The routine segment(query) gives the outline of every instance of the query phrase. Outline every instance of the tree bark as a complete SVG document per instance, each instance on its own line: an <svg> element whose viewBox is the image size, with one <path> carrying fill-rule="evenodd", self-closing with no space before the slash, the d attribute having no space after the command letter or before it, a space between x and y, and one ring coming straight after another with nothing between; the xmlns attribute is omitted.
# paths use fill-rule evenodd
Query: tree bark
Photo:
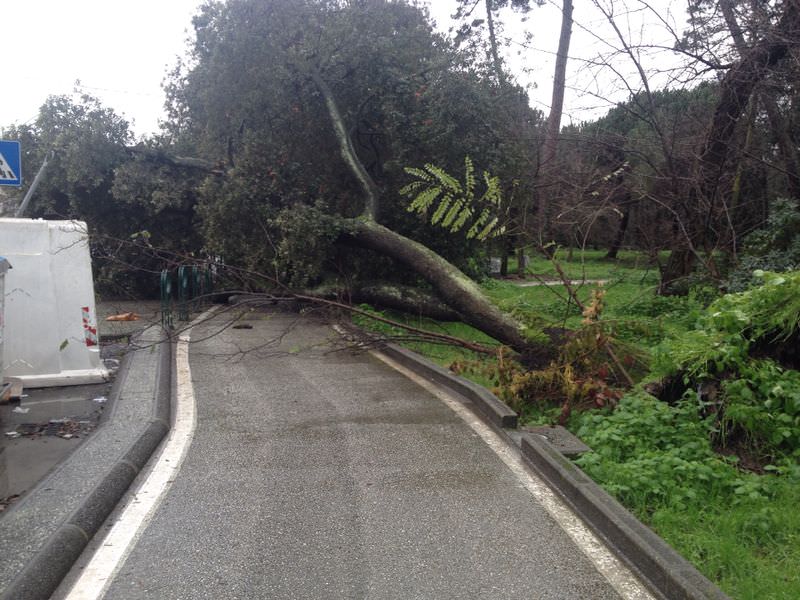
<svg viewBox="0 0 800 600"><path fill-rule="evenodd" d="M225 175L225 169L224 164L210 161L194 157L184 157L172 155L158 149L148 147L141 145L129 146L125 148L128 153L144 156L149 160L159 164L166 164L171 166L184 168L201 171L207 173L218 175Z"/></svg>
<svg viewBox="0 0 800 600"><path fill-rule="evenodd" d="M363 165L356 152L332 91L316 68L311 68L311 77L324 99L336 137L339 143L341 156L346 164L361 186L365 196L365 204L364 213L365 217L376 220L378 216L379 200L380 193L376 184Z"/></svg>
<svg viewBox="0 0 800 600"><path fill-rule="evenodd" d="M335 299L343 299L352 304L366 303L381 308L397 310L411 314L441 321L462 321L461 315L444 304L436 297L417 288L391 283L374 283L367 285L362 285L352 289L335 286L325 286L302 291L297 293L307 296L317 297L330 300Z"/></svg>
<svg viewBox="0 0 800 600"><path fill-rule="evenodd" d="M790 42L796 39L800 28L800 12L797 0L787 0L782 18L774 29L743 55L739 63L730 69L720 84L721 92L699 160L699 174L698 181L701 195L709 201L713 198L726 161L730 153L730 143L739 119L746 109L751 96L755 88L768 74L768 70L787 55Z"/></svg>
<svg viewBox="0 0 800 600"><path fill-rule="evenodd" d="M563 0L561 28L554 72L551 105L546 125L545 136L540 153L540 177L547 183L554 167L562 116L565 91L566 69L571 38L573 4L572 0ZM548 203L544 195L540 190L537 206L537 215L539 223L540 241L549 227ZM546 184L542 189L551 189Z"/></svg>
<svg viewBox="0 0 800 600"><path fill-rule="evenodd" d="M493 65L498 84L501 88L505 88L506 83L505 76L503 72L499 54L496 36L493 13L493 5L492 0L485 0L485 8L487 16L487 23L489 32L490 46L493 61Z"/></svg>
<svg viewBox="0 0 800 600"><path fill-rule="evenodd" d="M500 259L501 260L500 267L500 276L505 278L508 274L508 260L509 256L507 248L504 245L501 250L501 254Z"/></svg>
<svg viewBox="0 0 800 600"><path fill-rule="evenodd" d="M547 169L555 157L562 116L565 91L566 71L571 35L573 7L573 0L563 0L561 28L554 73L550 112L547 121L545 139L542 148L540 163Z"/></svg>
<svg viewBox="0 0 800 600"><path fill-rule="evenodd" d="M533 343L524 336L524 327L498 309L483 293L479 286L460 270L424 245L403 236L373 221L372 220L353 220L345 241L390 257L412 269L434 287L439 297L449 306L460 314L466 323L522 353L530 353Z"/></svg>
<svg viewBox="0 0 800 600"><path fill-rule="evenodd" d="M710 224L717 207L718 187L731 151L730 146L738 121L745 110L756 87L768 74L770 68L774 66L788 54L789 47L800 33L800 0L786 0L783 13L777 25L743 54L739 62L729 70L720 83L720 95L704 143L697 161L695 186L691 189L688 199L690 206L706 206L706 215L698 212L685 225L690 233L686 245L671 252L667 264L662 272L661 289L665 293L675 281L682 279L691 273L698 251L704 250L709 236Z"/></svg>
<svg viewBox="0 0 800 600"><path fill-rule="evenodd" d="M628 228L630 217L630 209L624 208L621 220L618 227L614 240L605 257L608 259L617 259L619 251L623 242Z"/></svg>

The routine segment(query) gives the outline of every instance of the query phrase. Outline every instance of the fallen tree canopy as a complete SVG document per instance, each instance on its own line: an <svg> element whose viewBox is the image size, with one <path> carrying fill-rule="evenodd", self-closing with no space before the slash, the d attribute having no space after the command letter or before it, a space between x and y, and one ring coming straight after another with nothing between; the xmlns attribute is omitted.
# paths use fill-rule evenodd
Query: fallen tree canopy
<svg viewBox="0 0 800 600"><path fill-rule="evenodd" d="M356 152L349 132L332 91L315 66L308 66L306 70L323 98L333 131L338 143L341 158L361 188L364 208L362 216L349 222L349 232L344 238L349 242L380 253L393 259L411 269L432 286L441 300L460 315L465 322L523 354L532 355L542 353L534 348L539 344L526 335L526 327L503 312L489 300L476 283L456 267L422 244L395 232L376 221L381 199L379 188L365 168Z"/></svg>

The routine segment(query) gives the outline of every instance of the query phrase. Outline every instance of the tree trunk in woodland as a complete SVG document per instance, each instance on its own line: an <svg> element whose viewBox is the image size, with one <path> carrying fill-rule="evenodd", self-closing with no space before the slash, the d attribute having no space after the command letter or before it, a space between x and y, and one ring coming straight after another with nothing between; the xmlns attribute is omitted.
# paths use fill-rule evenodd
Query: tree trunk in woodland
<svg viewBox="0 0 800 600"><path fill-rule="evenodd" d="M517 273L520 277L524 277L526 272L526 266L525 262L526 260L525 249L526 248L522 247L517 250L517 259L518 263L517 268Z"/></svg>
<svg viewBox="0 0 800 600"><path fill-rule="evenodd" d="M766 112L774 138L778 145L786 176L790 195L795 198L800 198L800 159L788 125L775 99L766 92L762 90L758 97ZM732 0L720 0L719 5L725 21L740 57L747 53L748 47L743 33L737 21Z"/></svg>
<svg viewBox="0 0 800 600"><path fill-rule="evenodd" d="M573 6L572 0L564 0L562 10L562 21L553 80L553 86L550 111L546 126L545 138L542 148L540 162L546 170L555 157L560 129L565 91L567 61L571 37Z"/></svg>
<svg viewBox="0 0 800 600"><path fill-rule="evenodd" d="M685 245L672 251L662 274L660 289L666 293L672 284L688 276L691 272L699 251L708 250L705 246L709 240L711 226L720 194L718 188L730 151L730 146L738 121L745 110L756 87L768 74L770 69L788 54L790 44L800 36L800 0L787 0L784 5L784 11L777 25L743 54L739 62L729 70L720 83L720 95L697 164L695 184L688 196L689 206L704 207L705 215L698 211L685 225L688 235Z"/></svg>
<svg viewBox="0 0 800 600"><path fill-rule="evenodd" d="M560 130L565 90L567 60L571 38L573 6L572 0L563 0L561 29L554 72L551 105L546 125L545 138L540 153L540 177L547 183L553 170ZM548 209L548 203L545 197L540 192L537 209L540 233L544 233L549 228ZM545 186L541 189L550 189L550 186Z"/></svg>
<svg viewBox="0 0 800 600"><path fill-rule="evenodd" d="M751 219L743 218L747 211L743 210L742 190L745 177L746 157L750 154L753 142L757 107L756 97L753 97L746 120L746 131L743 149L738 159L731 189L731 199L728 211L730 223L730 231L731 240L729 246L732 257L735 262L738 249L738 233L748 229L742 222L751 223Z"/></svg>
<svg viewBox="0 0 800 600"><path fill-rule="evenodd" d="M500 273L501 277L506 277L508 274L508 259L509 257L507 249L504 246L501 251L500 261Z"/></svg>
<svg viewBox="0 0 800 600"><path fill-rule="evenodd" d="M503 72L499 54L495 30L493 11L494 10L492 0L485 0L485 8L487 16L487 22L489 33L491 54L492 54L493 65L498 84L502 88L504 88L506 83L505 76Z"/></svg>
<svg viewBox="0 0 800 600"><path fill-rule="evenodd" d="M614 240L605 257L608 259L617 259L619 250L620 250L628 228L630 217L630 209L624 209L623 214L616 233Z"/></svg>

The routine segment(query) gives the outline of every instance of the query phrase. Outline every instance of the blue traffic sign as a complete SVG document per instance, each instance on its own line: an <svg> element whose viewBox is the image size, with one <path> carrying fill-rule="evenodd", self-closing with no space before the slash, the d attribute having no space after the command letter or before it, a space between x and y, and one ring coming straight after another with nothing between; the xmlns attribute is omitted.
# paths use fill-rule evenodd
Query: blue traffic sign
<svg viewBox="0 0 800 600"><path fill-rule="evenodd" d="M20 141L6 141L0 140L0 185L15 186L22 186L21 159Z"/></svg>

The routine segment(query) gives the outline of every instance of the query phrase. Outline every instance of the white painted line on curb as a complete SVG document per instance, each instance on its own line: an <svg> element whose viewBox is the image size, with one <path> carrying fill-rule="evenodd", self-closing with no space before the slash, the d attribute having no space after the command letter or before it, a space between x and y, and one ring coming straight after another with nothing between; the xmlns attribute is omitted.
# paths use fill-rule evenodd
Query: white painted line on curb
<svg viewBox="0 0 800 600"><path fill-rule="evenodd" d="M519 453L512 450L506 442L470 410L441 388L420 376L378 351L372 350L371 354L410 379L441 400L475 431L506 465L535 499L570 537L624 600L654 600L654 596L646 588L633 574L573 512L569 507L560 500L546 484L526 467Z"/></svg>
<svg viewBox="0 0 800 600"><path fill-rule="evenodd" d="M196 425L196 415L188 349L191 330L194 325L205 320L216 311L216 307L203 313L180 335L176 350L176 381L175 422L150 472L129 497L118 518L66 596L66 600L98 600L104 596L113 579L149 523L178 473L192 441Z"/></svg>

